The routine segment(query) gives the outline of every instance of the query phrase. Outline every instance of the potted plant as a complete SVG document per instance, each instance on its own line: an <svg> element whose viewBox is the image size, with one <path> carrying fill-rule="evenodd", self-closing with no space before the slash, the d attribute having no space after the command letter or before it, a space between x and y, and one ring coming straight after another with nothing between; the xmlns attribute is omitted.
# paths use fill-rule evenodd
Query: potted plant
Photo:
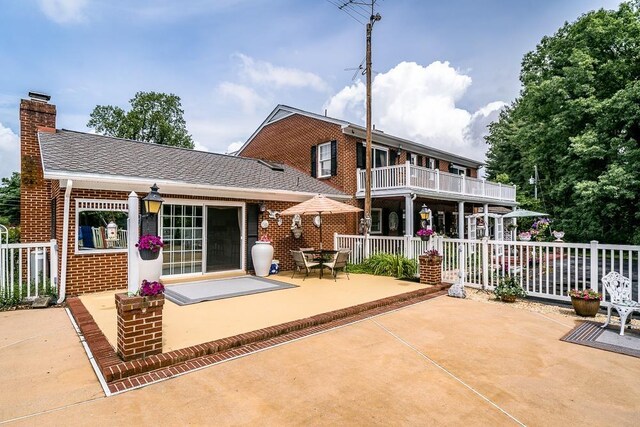
<svg viewBox="0 0 640 427"><path fill-rule="evenodd" d="M426 251L425 254L427 260L427 264L440 264L442 261L442 257L439 253L437 249L433 249Z"/></svg>
<svg viewBox="0 0 640 427"><path fill-rule="evenodd" d="M164 298L164 293L165 289L163 284L157 281L149 281L145 279L142 282L138 291L138 296L142 296L144 300L143 305L143 310L147 307L149 302L155 300L159 299Z"/></svg>
<svg viewBox="0 0 640 427"><path fill-rule="evenodd" d="M144 235L140 237L139 241L136 245L139 251L142 260L154 260L158 258L160 251L164 244L159 236L153 235Z"/></svg>
<svg viewBox="0 0 640 427"><path fill-rule="evenodd" d="M602 299L602 294L590 289L580 290L576 289L572 289L569 293L573 307L577 315L587 317L595 317L600 307L600 302Z"/></svg>
<svg viewBox="0 0 640 427"><path fill-rule="evenodd" d="M415 234L420 237L422 241L427 241L434 233L435 232L431 229L422 228L418 230L419 231Z"/></svg>
<svg viewBox="0 0 640 427"><path fill-rule="evenodd" d="M505 302L515 302L516 298L521 297L523 298L526 297L526 293L520 284L519 276L515 275L506 275L500 279L499 284L495 287L494 292L496 298L501 300Z"/></svg>
<svg viewBox="0 0 640 427"><path fill-rule="evenodd" d="M518 234L518 239L522 241L530 241L532 236L530 232L525 231Z"/></svg>
<svg viewBox="0 0 640 427"><path fill-rule="evenodd" d="M255 275L259 277L264 277L268 276L272 263L274 250L271 244L271 240L266 233L254 244L251 251Z"/></svg>

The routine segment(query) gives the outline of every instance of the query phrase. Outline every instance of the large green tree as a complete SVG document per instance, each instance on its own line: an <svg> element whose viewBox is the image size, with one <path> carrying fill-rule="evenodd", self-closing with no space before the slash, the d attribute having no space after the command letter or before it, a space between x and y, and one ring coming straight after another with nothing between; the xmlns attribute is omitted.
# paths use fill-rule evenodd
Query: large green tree
<svg viewBox="0 0 640 427"><path fill-rule="evenodd" d="M177 95L153 92L137 92L130 101L131 109L127 112L118 106L100 105L96 106L92 112L87 126L104 135L187 148L193 148L194 144L191 136L187 131L180 99Z"/></svg>
<svg viewBox="0 0 640 427"><path fill-rule="evenodd" d="M617 10L599 10L586 13L573 23L567 23L552 36L543 38L535 50L524 55L520 77L522 88L520 96L502 112L498 121L491 124L487 141L489 145L487 170L489 178L504 177L516 184L520 192L532 192L528 181L536 164L540 174L539 191L541 206L553 215L556 229L564 229L570 238L582 241L594 239L604 242L640 243L640 0L620 4Z"/></svg>
<svg viewBox="0 0 640 427"><path fill-rule="evenodd" d="M0 224L15 226L19 225L20 219L20 175L18 172L14 172L10 178L1 178L0 189Z"/></svg>

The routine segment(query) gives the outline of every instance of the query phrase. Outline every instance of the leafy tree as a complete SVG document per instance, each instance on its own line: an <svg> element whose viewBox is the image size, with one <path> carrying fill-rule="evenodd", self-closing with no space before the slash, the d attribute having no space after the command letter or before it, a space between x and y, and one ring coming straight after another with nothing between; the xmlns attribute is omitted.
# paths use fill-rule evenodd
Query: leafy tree
<svg viewBox="0 0 640 427"><path fill-rule="evenodd" d="M504 173L517 185L519 191L531 192L531 187L527 182L534 165L538 165L540 207L553 215L555 228L564 230L570 239L585 241L593 239L605 242L640 243L640 134L640 0L620 4L618 10L599 10L586 13L573 23L567 23L552 36L543 38L535 50L524 55L520 77L522 88L520 95L489 128L488 176L492 179Z"/></svg>
<svg viewBox="0 0 640 427"><path fill-rule="evenodd" d="M150 92L137 92L130 101L131 109L127 112L120 107L108 105L107 106L99 105L95 107L90 116L87 126L94 129L99 133L104 135L193 149L194 145L191 135L188 134L179 97L173 94Z"/></svg>
<svg viewBox="0 0 640 427"><path fill-rule="evenodd" d="M20 173L14 172L10 178L1 178L0 189L0 224L9 225L11 226L20 224Z"/></svg>

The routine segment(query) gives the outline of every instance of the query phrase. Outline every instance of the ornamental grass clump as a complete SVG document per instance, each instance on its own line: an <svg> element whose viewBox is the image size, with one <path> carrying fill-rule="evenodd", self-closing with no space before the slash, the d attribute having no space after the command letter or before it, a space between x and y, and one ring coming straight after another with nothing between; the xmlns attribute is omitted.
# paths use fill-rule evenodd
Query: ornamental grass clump
<svg viewBox="0 0 640 427"><path fill-rule="evenodd" d="M140 250L149 250L153 252L158 252L164 245L164 244L160 237L155 235L144 235L140 237L139 242L135 245Z"/></svg>
<svg viewBox="0 0 640 427"><path fill-rule="evenodd" d="M151 281L143 280L138 293L141 296L154 296L163 294L165 290L164 286L162 283L155 281L149 282Z"/></svg>
<svg viewBox="0 0 640 427"><path fill-rule="evenodd" d="M586 289L582 290L576 289L572 289L569 293L569 297L585 300L597 300L602 301L602 294L591 289Z"/></svg>

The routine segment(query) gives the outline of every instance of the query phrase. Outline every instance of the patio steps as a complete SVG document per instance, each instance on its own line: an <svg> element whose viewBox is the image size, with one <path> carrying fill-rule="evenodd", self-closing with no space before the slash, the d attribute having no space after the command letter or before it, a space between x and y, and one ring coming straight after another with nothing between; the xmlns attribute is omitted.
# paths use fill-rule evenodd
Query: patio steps
<svg viewBox="0 0 640 427"><path fill-rule="evenodd" d="M270 347L401 308L445 294L450 284L426 288L317 315L197 345L128 362L122 362L95 323L91 316L78 298L69 298L68 305L91 350L111 393L118 393L146 385L191 371L266 349Z"/></svg>

